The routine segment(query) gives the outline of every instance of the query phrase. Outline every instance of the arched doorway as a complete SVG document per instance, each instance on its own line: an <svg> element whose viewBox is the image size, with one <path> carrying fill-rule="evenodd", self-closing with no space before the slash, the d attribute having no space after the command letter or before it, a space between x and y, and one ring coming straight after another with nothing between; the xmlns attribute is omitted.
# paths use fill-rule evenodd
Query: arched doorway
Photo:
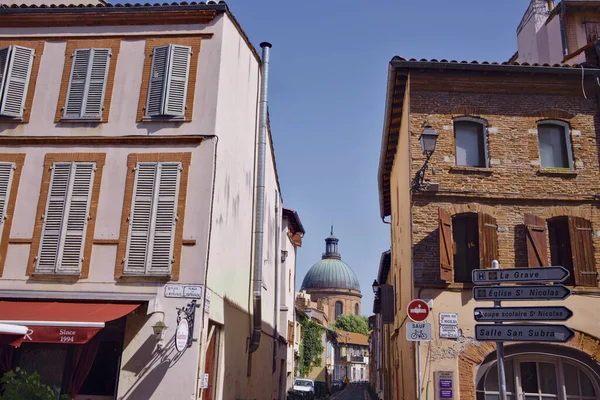
<svg viewBox="0 0 600 400"><path fill-rule="evenodd" d="M578 350L558 346L544 345L515 345L507 348L505 363L508 400L600 400L600 374L598 363L588 355ZM497 368L495 352L487 356L477 371L476 384L477 400L499 400Z"/></svg>

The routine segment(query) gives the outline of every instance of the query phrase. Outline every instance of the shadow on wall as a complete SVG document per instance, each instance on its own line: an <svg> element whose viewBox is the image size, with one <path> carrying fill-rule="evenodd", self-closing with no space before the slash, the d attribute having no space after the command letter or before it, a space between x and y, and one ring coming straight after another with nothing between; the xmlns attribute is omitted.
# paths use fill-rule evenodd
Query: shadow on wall
<svg viewBox="0 0 600 400"><path fill-rule="evenodd" d="M125 394L119 397L120 400L127 400L147 399L151 397L162 381L170 368L174 366L185 352L178 352L175 347L175 334L166 341L162 350L158 350L157 346L158 340L153 336L149 336L122 368L124 370L134 373L136 380ZM140 333L138 329L135 334Z"/></svg>

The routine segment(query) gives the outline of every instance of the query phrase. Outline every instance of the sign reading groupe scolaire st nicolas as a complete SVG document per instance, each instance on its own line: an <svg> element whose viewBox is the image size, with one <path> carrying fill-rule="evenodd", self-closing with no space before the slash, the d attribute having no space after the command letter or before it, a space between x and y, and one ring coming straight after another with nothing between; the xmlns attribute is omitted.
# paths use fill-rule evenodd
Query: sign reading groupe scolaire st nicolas
<svg viewBox="0 0 600 400"><path fill-rule="evenodd" d="M528 286L512 286L508 287L488 286L477 286L473 287L473 298L476 300L488 300L492 301L509 300L562 300L568 297L571 293L569 289L563 285L532 285Z"/></svg>
<svg viewBox="0 0 600 400"><path fill-rule="evenodd" d="M506 342L520 341L568 342L575 334L571 329L563 325L545 325L527 324L495 325L475 324L476 340L481 341Z"/></svg>
<svg viewBox="0 0 600 400"><path fill-rule="evenodd" d="M570 274L568 270L561 266L555 266L554 267L526 268L494 269L478 269L472 271L472 279L473 283L511 283L534 282L563 282Z"/></svg>
<svg viewBox="0 0 600 400"><path fill-rule="evenodd" d="M569 308L562 306L540 306L538 307L479 307L474 309L474 317L477 322L492 322L515 321L566 321L574 314Z"/></svg>

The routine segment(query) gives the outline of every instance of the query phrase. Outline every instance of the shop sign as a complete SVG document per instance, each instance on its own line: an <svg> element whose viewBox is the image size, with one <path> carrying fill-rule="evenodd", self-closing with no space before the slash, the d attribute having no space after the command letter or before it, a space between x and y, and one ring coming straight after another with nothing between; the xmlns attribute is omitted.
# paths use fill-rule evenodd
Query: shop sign
<svg viewBox="0 0 600 400"><path fill-rule="evenodd" d="M453 391L453 384L454 380L453 371L435 371L434 373L435 389L436 387L435 396L435 400L454 400Z"/></svg>
<svg viewBox="0 0 600 400"><path fill-rule="evenodd" d="M562 300L568 297L571 293L569 289L563 285L532 285L530 286L477 286L473 287L473 298L478 301L485 300L491 301L514 300Z"/></svg>
<svg viewBox="0 0 600 400"><path fill-rule="evenodd" d="M202 295L202 286L198 285L193 285L191 286L184 286L183 289L183 297L186 298L201 299Z"/></svg>
<svg viewBox="0 0 600 400"><path fill-rule="evenodd" d="M432 341L432 325L429 323L407 323L406 328L406 340L411 341Z"/></svg>
<svg viewBox="0 0 600 400"><path fill-rule="evenodd" d="M456 313L440 313L439 315L439 319L440 325L458 325L458 314Z"/></svg>
<svg viewBox="0 0 600 400"><path fill-rule="evenodd" d="M571 329L563 325L520 324L510 324L506 325L492 324L475 324L476 340L481 341L505 342L522 341L528 342L532 341L539 342L566 342L573 338L575 334Z"/></svg>
<svg viewBox="0 0 600 400"><path fill-rule="evenodd" d="M45 326L28 326L28 330L23 338L23 342L40 343L51 343L74 344L85 344L97 334L101 328L79 327L67 327Z"/></svg>
<svg viewBox="0 0 600 400"><path fill-rule="evenodd" d="M563 282L570 274L568 270L561 266L552 266L554 267L530 268L489 269L477 269L472 271L472 279L473 283L512 283L535 282Z"/></svg>
<svg viewBox="0 0 600 400"><path fill-rule="evenodd" d="M440 338L455 339L459 338L460 334L458 326L455 325L453 326L440 325Z"/></svg>
<svg viewBox="0 0 600 400"><path fill-rule="evenodd" d="M175 341L175 344L177 351L182 352L187 348L189 339L189 326L188 322L186 318L181 318L177 326Z"/></svg>
<svg viewBox="0 0 600 400"><path fill-rule="evenodd" d="M574 314L569 308L562 306L537 306L535 307L479 307L474 309L474 317L477 322L492 322L515 321L566 321Z"/></svg>

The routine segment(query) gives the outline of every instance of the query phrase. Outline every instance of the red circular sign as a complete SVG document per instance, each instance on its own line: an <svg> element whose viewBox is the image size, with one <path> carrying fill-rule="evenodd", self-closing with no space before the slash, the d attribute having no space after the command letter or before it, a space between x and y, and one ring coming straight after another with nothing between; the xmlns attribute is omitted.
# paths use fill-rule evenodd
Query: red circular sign
<svg viewBox="0 0 600 400"><path fill-rule="evenodd" d="M407 310L408 316L412 321L417 322L422 322L426 320L429 315L430 311L428 304L424 301L420 299L416 299L411 301L408 305Z"/></svg>

